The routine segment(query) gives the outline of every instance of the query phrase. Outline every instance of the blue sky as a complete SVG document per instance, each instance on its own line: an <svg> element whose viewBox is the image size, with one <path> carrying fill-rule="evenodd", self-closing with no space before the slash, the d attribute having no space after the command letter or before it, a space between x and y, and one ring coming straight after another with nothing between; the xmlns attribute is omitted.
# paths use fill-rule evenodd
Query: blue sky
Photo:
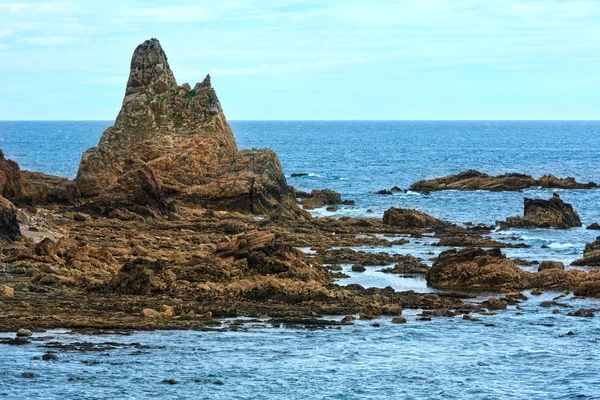
<svg viewBox="0 0 600 400"><path fill-rule="evenodd" d="M156 36L162 43L178 81L194 84L210 73L228 119L600 119L600 0L421 0L403 1L304 0L116 1L12 1L0 0L0 120L44 119L114 119L121 105L132 52L138 43Z"/></svg>

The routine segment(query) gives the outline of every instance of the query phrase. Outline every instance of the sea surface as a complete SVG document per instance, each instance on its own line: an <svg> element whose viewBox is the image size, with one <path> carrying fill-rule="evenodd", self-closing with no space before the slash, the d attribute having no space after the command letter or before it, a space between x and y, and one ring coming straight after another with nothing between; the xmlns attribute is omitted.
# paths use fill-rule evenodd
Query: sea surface
<svg viewBox="0 0 600 400"><path fill-rule="evenodd" d="M600 324L597 318L567 317L568 308L555 315L552 308L539 308L539 303L559 295L548 291L543 297L530 296L519 311L514 307L483 318L481 323L446 318L417 322L417 310L406 310L407 325L394 325L384 317L377 328L362 320L350 327L312 331L270 327L258 321L245 332L142 332L129 336L77 335L59 331L39 334L38 340L27 346L0 346L0 398L93 399L115 398L216 399L295 399L316 398L339 399L600 399ZM380 218L388 207L414 208L456 223L492 223L523 212L524 197L550 198L552 190L530 189L523 192L439 192L426 195L410 192L379 196L374 192L396 186L406 189L414 181L474 169L491 174L514 172L541 175L573 176L579 180L600 182L600 121L230 121L240 148L271 148L278 153L290 185L302 190L330 188L357 202L334 213L315 209L314 215L350 216ZM95 145L111 121L84 122L0 122L0 149L25 169L74 178L82 152ZM598 232L579 228L567 230L521 229L495 233L496 239L533 245L531 249L505 249L508 256L540 261L548 259L564 261L566 265L582 255L585 244L594 240ZM403 290L432 291L421 277L404 278L378 272L379 267L371 267L364 273L353 273L344 267L350 278L339 280L340 284L352 283ZM558 190L561 198L575 207L585 225L600 221L600 190ZM115 342L119 345L98 352L60 351L60 360L49 363L30 359L47 351L44 345L51 342ZM401 246L360 249L417 255L430 263L433 239L424 237ZM600 306L598 301L573 299L570 295L561 300L575 308ZM35 379L21 378L21 372L36 372ZM181 384L165 385L162 379L175 379ZM291 173L306 173L310 175L292 178ZM137 342L142 348L122 347Z"/></svg>

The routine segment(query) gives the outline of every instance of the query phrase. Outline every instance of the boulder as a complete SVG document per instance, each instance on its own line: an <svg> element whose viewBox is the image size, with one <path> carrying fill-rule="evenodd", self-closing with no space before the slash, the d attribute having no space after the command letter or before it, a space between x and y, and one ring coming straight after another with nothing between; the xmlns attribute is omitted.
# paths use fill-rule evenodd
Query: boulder
<svg viewBox="0 0 600 400"><path fill-rule="evenodd" d="M497 249L485 250L478 248L467 248L459 250L453 249L441 253L427 274L427 283L431 286L437 288L464 288L497 290L504 288L521 288L527 286L529 274L521 269Z"/></svg>
<svg viewBox="0 0 600 400"><path fill-rule="evenodd" d="M354 264L353 266L352 264L351 270L354 272L365 272L366 270L365 266L364 266L360 264Z"/></svg>
<svg viewBox="0 0 600 400"><path fill-rule="evenodd" d="M14 241L20 238L21 235L19 223L17 219L17 210L13 204L8 200L0 195L0 241Z"/></svg>
<svg viewBox="0 0 600 400"><path fill-rule="evenodd" d="M454 226L453 224L436 218L421 211L398 208L390 208L384 212L383 218L382 220L383 224L403 229L446 229Z"/></svg>
<svg viewBox="0 0 600 400"><path fill-rule="evenodd" d="M23 328L19 328L16 334L17 337L28 337L32 336L32 332L30 330Z"/></svg>
<svg viewBox="0 0 600 400"><path fill-rule="evenodd" d="M583 226L578 214L570 204L565 203L560 199L559 195L555 193L550 200L524 198L524 217L508 217L505 224L510 227L520 227L529 228L533 227L540 228L554 228L565 229Z"/></svg>
<svg viewBox="0 0 600 400"><path fill-rule="evenodd" d="M591 230L600 230L600 224L596 223L593 223L589 225L586 229Z"/></svg>
<svg viewBox="0 0 600 400"><path fill-rule="evenodd" d="M381 307L381 309L382 315L391 316L397 316L402 315L403 310L401 306L398 304L386 304Z"/></svg>
<svg viewBox="0 0 600 400"><path fill-rule="evenodd" d="M585 183L579 183L572 177L562 178L558 178L552 175L545 175L537 179L529 175L516 173L510 173L494 176L489 175L475 170L469 170L458 174L415 182L410 186L409 190L419 192L428 193L432 191L451 190L462 190L519 191L532 187L538 187L560 189L591 189L598 188L597 184L593 182Z"/></svg>
<svg viewBox="0 0 600 400"><path fill-rule="evenodd" d="M239 211L258 214L268 213L282 205L294 211L298 210L292 189L287 184L277 155L271 150L238 150L233 133L226 119L209 76L192 88L188 84L178 85L159 41L151 38L138 46L134 52L123 104L114 124L104 132L97 147L87 150L83 155L75 182L80 193L90 206L108 210L112 207L124 207L150 214L167 211L169 202L198 205L210 208Z"/></svg>
<svg viewBox="0 0 600 400"><path fill-rule="evenodd" d="M558 261L544 260L546 261L542 261L538 267L538 272L539 272L552 269L562 270L566 269L563 263Z"/></svg>
<svg viewBox="0 0 600 400"><path fill-rule="evenodd" d="M0 297L13 297L14 295L14 289L6 285L2 285L4 284L0 285Z"/></svg>

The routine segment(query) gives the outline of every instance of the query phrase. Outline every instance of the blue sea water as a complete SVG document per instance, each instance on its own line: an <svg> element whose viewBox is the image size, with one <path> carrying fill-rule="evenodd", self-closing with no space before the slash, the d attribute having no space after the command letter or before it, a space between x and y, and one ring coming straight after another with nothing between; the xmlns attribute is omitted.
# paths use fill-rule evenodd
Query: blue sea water
<svg viewBox="0 0 600 400"><path fill-rule="evenodd" d="M277 399L287 398L534 399L600 399L600 325L596 318L572 318L538 305L557 294L548 292L544 297L531 296L520 311L512 307L480 322L444 319L416 322L416 311L407 311L408 325L397 326L384 319L378 329L363 321L340 330L308 331L258 326L246 332L163 332L137 333L129 337L82 336L53 331L27 347L0 347L0 398L202 398L221 399L254 398ZM346 215L378 218L389 207L415 208L456 223L489 223L522 213L524 197L549 198L553 191L537 189L504 193L448 191L426 195L411 192L377 196L374 192L397 185L405 189L414 181L474 169L491 174L518 172L539 175L575 176L579 181L600 181L600 121L438 121L230 121L240 148L267 147L277 151L289 183L299 189L332 188L357 204L343 207L337 214L316 209L316 215ZM21 168L74 178L82 151L96 144L109 121L87 122L0 122L0 147L7 157L19 161ZM535 260L554 259L568 263L581 256L585 244L595 239L597 232L579 228L568 230L521 229L493 234L500 239L531 244L531 249L505 249L509 256ZM111 349L99 354L67 352L56 362L32 361L31 357L45 351L38 346L57 338L62 341L139 342L152 348L139 353ZM352 283L429 291L423 279L394 277L371 268L364 274L353 273L339 284ZM600 190L560 190L561 198L574 205L585 225L600 221ZM428 259L433 239L421 238L402 246L363 249L415 255ZM575 307L600 307L595 301L568 298L561 300ZM26 370L40 375L30 380L19 377ZM181 385L163 385L162 379L180 380ZM310 175L291 179L290 174L300 172ZM67 378L76 376L85 380L70 382ZM214 380L222 380L225 385L213 385ZM576 336L563 336L571 330Z"/></svg>

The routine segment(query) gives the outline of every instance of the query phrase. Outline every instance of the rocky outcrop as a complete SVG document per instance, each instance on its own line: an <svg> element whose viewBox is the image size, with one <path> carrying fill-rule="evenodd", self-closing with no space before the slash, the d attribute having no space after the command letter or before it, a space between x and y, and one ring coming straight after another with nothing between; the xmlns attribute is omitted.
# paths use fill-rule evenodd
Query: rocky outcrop
<svg viewBox="0 0 600 400"><path fill-rule="evenodd" d="M117 293L132 295L145 295L163 292L169 289L175 280L175 275L171 272L167 270L165 262L161 260L153 261L142 258L138 258L132 262L125 263L117 275L112 280L108 286Z"/></svg>
<svg viewBox="0 0 600 400"><path fill-rule="evenodd" d="M14 205L4 197L0 196L0 242L8 240L11 241L17 240L21 235L20 231L20 227L17 218L17 211Z"/></svg>
<svg viewBox="0 0 600 400"><path fill-rule="evenodd" d="M170 201L219 209L236 210L257 214L266 213L282 205L297 211L293 190L287 184L277 155L271 150L249 150L239 151L209 77L192 88L188 84L178 85L168 63L167 58L158 40L151 39L136 47L131 63L131 70L122 107L114 125L104 132L98 146L87 150L83 155L76 180L78 191L91 203L107 209L114 205L125 207L142 207L152 213L165 211Z"/></svg>
<svg viewBox="0 0 600 400"><path fill-rule="evenodd" d="M468 248L461 250L452 249L441 253L427 274L427 283L431 286L437 288L455 288L488 289L515 288L522 287L527 279L528 273L519 268L515 263L502 254L498 248L486 251L479 248Z"/></svg>
<svg viewBox="0 0 600 400"><path fill-rule="evenodd" d="M555 269L560 270L564 270L565 268L564 264L562 262L549 260L543 260L538 267L538 272L542 272L540 271Z"/></svg>
<svg viewBox="0 0 600 400"><path fill-rule="evenodd" d="M600 266L600 236L598 236L595 241L586 245L584 250L584 254L583 258L575 260L571 265L578 266Z"/></svg>
<svg viewBox="0 0 600 400"><path fill-rule="evenodd" d="M0 196L5 198L14 203L19 203L27 200L25 189L23 183L20 169L17 163L4 157L2 150L0 150Z"/></svg>
<svg viewBox="0 0 600 400"><path fill-rule="evenodd" d="M537 187L557 189L592 189L600 187L593 182L585 183L579 183L572 177L562 178L558 178L552 175L545 175L538 179L536 179L529 175L515 173L511 173L493 176L474 170L470 170L454 175L450 175L440 178L419 181L414 183L410 186L409 190L419 192L426 192L446 190L466 190L513 191L518 191L533 187Z"/></svg>
<svg viewBox="0 0 600 400"><path fill-rule="evenodd" d="M434 244L434 246L453 247L472 247L495 248L529 248L530 246L524 243L507 243L494 240L489 238L470 235L458 235L454 236L449 236L441 238L439 242Z"/></svg>
<svg viewBox="0 0 600 400"><path fill-rule="evenodd" d="M427 281L429 285L436 288L455 289L500 290L540 288L558 290L573 290L576 295L600 297L600 270L594 270L587 272L575 269L565 270L560 268L560 263L546 262L545 266L551 268L542 268L538 273L531 273L523 270L501 253L499 249L494 249L486 251L478 248L469 248L460 250L454 249L441 253L427 274Z"/></svg>
<svg viewBox="0 0 600 400"><path fill-rule="evenodd" d="M565 229L582 226L580 218L578 214L570 204L565 203L560 199L559 195L555 193L550 200L524 198L524 217L509 217L504 224L510 227L520 227L529 228L533 227L540 228L554 228Z"/></svg>
<svg viewBox="0 0 600 400"><path fill-rule="evenodd" d="M77 189L72 180L37 172L21 171L23 186L29 200L35 204L73 204L78 196Z"/></svg>
<svg viewBox="0 0 600 400"><path fill-rule="evenodd" d="M255 250L269 246L273 246L275 243L275 237L273 234L257 231L251 231L253 232L243 233L233 236L231 240L218 245L216 249L215 256L227 259L236 260L249 257L250 253Z"/></svg>
<svg viewBox="0 0 600 400"><path fill-rule="evenodd" d="M383 224L402 229L420 229L443 230L447 230L450 228L456 228L456 230L463 230L448 222L436 218L423 212L415 210L396 208L390 208L384 212L383 218L382 220Z"/></svg>
<svg viewBox="0 0 600 400"><path fill-rule="evenodd" d="M430 269L427 265L421 262L421 260L409 254L407 255L401 256L401 259L397 260L397 264L396 264L391 268L385 268L380 271L386 273L403 274L421 274L425 273Z"/></svg>
<svg viewBox="0 0 600 400"><path fill-rule="evenodd" d="M342 200L341 194L330 189L323 189L321 190L313 190L309 195L308 193L303 196L304 197L301 201L302 206L306 210L310 210L327 206L335 206L340 204L347 205L351 205L355 202L351 200Z"/></svg>

